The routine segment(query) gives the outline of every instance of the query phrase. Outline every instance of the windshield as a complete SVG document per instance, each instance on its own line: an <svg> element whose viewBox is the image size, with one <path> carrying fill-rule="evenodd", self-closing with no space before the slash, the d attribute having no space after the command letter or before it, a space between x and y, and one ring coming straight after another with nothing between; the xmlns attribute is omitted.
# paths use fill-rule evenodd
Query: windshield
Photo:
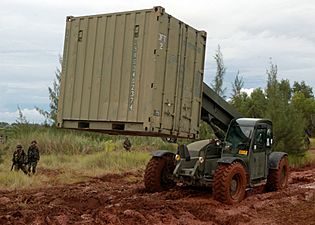
<svg viewBox="0 0 315 225"><path fill-rule="evenodd" d="M250 143L249 144L250 140L254 128L251 126L241 126L237 123L235 121L235 123L231 125L228 131L226 138L226 144L231 147L233 152L237 152L240 148L248 148Z"/></svg>

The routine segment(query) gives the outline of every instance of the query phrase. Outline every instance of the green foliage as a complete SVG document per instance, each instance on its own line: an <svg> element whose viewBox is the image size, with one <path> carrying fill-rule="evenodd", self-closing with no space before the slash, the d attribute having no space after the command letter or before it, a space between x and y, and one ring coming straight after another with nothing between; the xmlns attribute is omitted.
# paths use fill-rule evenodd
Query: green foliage
<svg viewBox="0 0 315 225"><path fill-rule="evenodd" d="M246 105L244 104L247 100L248 96L245 92L241 92L242 87L243 89L244 83L243 78L244 77L240 76L239 71L238 72L233 83L232 84L232 89L231 104L240 112L241 112L244 116L247 110L246 107Z"/></svg>
<svg viewBox="0 0 315 225"><path fill-rule="evenodd" d="M231 102L230 102L240 113L246 117L249 117L248 113L248 109L250 106L249 101L249 97L246 92L241 92L239 95L235 96L233 96Z"/></svg>
<svg viewBox="0 0 315 225"><path fill-rule="evenodd" d="M232 98L231 104L241 113L246 117L258 118L262 118L265 117L265 112L267 108L267 104L268 100L267 101L266 96L262 89L258 88L252 92L250 96L248 96L245 92L241 92L240 94Z"/></svg>
<svg viewBox="0 0 315 225"><path fill-rule="evenodd" d="M308 152L304 153L306 154L301 155L297 155L293 154L289 155L289 163L290 167L295 168L299 168L311 165L315 163L315 156L311 154Z"/></svg>
<svg viewBox="0 0 315 225"><path fill-rule="evenodd" d="M312 87L305 84L305 82L303 81L300 83L296 81L295 81L292 88L292 92L295 93L302 93L305 97L306 98L314 98Z"/></svg>
<svg viewBox="0 0 315 225"><path fill-rule="evenodd" d="M26 118L23 114L23 113L20 107L19 106L17 107L19 116L18 117L16 121L17 124L24 125L22 124L27 124L29 123Z"/></svg>
<svg viewBox="0 0 315 225"><path fill-rule="evenodd" d="M265 95L262 89L258 88L252 92L250 97L249 100L249 106L248 111L249 117L260 118L266 117L265 116L265 114L267 107L268 100L267 100Z"/></svg>
<svg viewBox="0 0 315 225"><path fill-rule="evenodd" d="M7 171L5 171L1 169L0 172L0 188L3 189L7 189L11 190L21 188L31 188L40 187L44 181L43 177L42 176L30 177L21 172L17 172L13 171L8 173L9 169L7 168L6 167Z"/></svg>
<svg viewBox="0 0 315 225"><path fill-rule="evenodd" d="M10 134L8 140L8 145L10 149L14 149L17 143L20 143L25 149L29 146L32 140L37 140L42 154L66 154L70 155L77 154L88 154L104 150L111 150L113 151L123 149L124 136L112 136L100 133L61 129L33 124L24 125L16 124L10 130ZM177 145L164 142L160 137L129 137L132 144L132 150L148 150L148 151L160 149L169 150L173 150L177 148Z"/></svg>
<svg viewBox="0 0 315 225"><path fill-rule="evenodd" d="M239 96L241 94L241 90L244 86L244 83L242 75L241 77L239 72L240 71L238 71L234 81L234 83L232 83L232 100L235 97Z"/></svg>
<svg viewBox="0 0 315 225"><path fill-rule="evenodd" d="M275 138L274 150L279 151L283 151L297 154L303 151L303 143L304 123L302 115L290 104L290 100L291 92L289 81L283 79L280 83L277 79L277 66L271 63L270 70L267 70L268 78L266 92L267 100L267 107L266 111L265 116L273 121L273 127Z"/></svg>
<svg viewBox="0 0 315 225"><path fill-rule="evenodd" d="M129 138L132 143L132 148L130 152L124 151L123 146L124 136L110 136L99 133L57 129L57 128L31 124L16 124L6 131L9 135L8 141L4 146L0 144L3 162L0 166L0 189L28 188L76 182L86 179L87 176L97 176L106 173L119 173L133 171L143 170L147 162L151 157L150 153L155 150L162 149L176 150L178 144L171 144L163 142L161 138L145 137L131 137ZM21 143L26 150L33 138L37 140L41 154L41 158L38 165L38 173L34 178L26 176L21 172L9 172L11 167L11 157L17 143Z"/></svg>
<svg viewBox="0 0 315 225"><path fill-rule="evenodd" d="M8 147L6 145L2 144L0 144L0 164L2 164L4 160L3 158L4 158L5 153L8 149Z"/></svg>
<svg viewBox="0 0 315 225"><path fill-rule="evenodd" d="M315 113L315 101L314 97L310 97L309 95L306 96L304 92L300 91L296 91L298 92L294 92L292 99L292 105L301 113L303 117L305 122L304 127L308 132L313 134L314 136L315 128L315 123L314 119Z"/></svg>
<svg viewBox="0 0 315 225"><path fill-rule="evenodd" d="M148 152L140 151L127 152L122 150L109 150L111 149L92 153L90 154L79 154L75 155L57 154L46 154L42 155L37 168L38 173L34 176L28 176L20 171L15 172L15 171L10 172L11 162L11 156L7 153L4 164L0 165L0 189L7 189L36 188L44 186L59 185L57 184L72 183L82 181L91 176L97 176L109 173L120 173L143 170L151 156Z"/></svg>
<svg viewBox="0 0 315 225"><path fill-rule="evenodd" d="M45 155L41 158L40 165L43 167L54 170L61 169L65 171L73 170L79 172L83 175L87 175L92 176L107 173L118 173L130 171L134 170L144 169L145 166L151 155L146 152L140 151L127 152L122 150L103 150L99 152L95 152L91 154L83 155L69 155L55 154Z"/></svg>
<svg viewBox="0 0 315 225"><path fill-rule="evenodd" d="M9 126L9 123L5 122L0 122L0 128L3 128Z"/></svg>
<svg viewBox="0 0 315 225"><path fill-rule="evenodd" d="M313 121L311 115L315 115L315 107L314 98L305 98L304 93L308 93L310 97L312 92L305 83L300 84L296 83L292 89L288 80L277 80L278 70L277 66L272 63L267 71L268 79L265 91L259 88L254 90L249 97L246 93L236 94L238 89L234 87L235 91L231 102L245 117L264 118L270 118L273 122L273 127L275 138L274 150L279 151L283 151L295 154L301 154L305 151L304 142L304 131L306 127L310 127ZM299 90L302 89L302 91L292 93L292 90ZM236 78L235 82L239 82Z"/></svg>
<svg viewBox="0 0 315 225"><path fill-rule="evenodd" d="M39 113L45 117L45 124L49 124L52 123L52 125L56 125L57 123L57 117L58 103L60 91L61 76L61 72L60 68L57 67L55 73L55 79L54 79L52 87L48 87L49 96L50 102L49 107L50 105L50 110L48 111L36 107L36 109ZM60 67L62 67L62 59L60 55L59 58Z"/></svg>
<svg viewBox="0 0 315 225"><path fill-rule="evenodd" d="M213 131L207 123L203 121L202 120L200 126L199 131L200 135L200 139L207 139L214 138L215 135L214 135Z"/></svg>
<svg viewBox="0 0 315 225"><path fill-rule="evenodd" d="M217 66L216 75L211 86L216 93L220 96L224 98L225 98L225 96L224 94L226 90L226 88L223 88L223 83L224 75L226 71L226 67L224 65L223 56L220 49L220 45L218 45L218 47L214 57Z"/></svg>

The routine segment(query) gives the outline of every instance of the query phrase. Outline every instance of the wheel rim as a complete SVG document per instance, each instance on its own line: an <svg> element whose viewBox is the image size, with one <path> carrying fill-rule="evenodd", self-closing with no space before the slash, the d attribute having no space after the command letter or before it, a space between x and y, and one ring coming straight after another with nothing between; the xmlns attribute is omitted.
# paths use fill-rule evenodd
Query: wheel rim
<svg viewBox="0 0 315 225"><path fill-rule="evenodd" d="M172 161L170 162L171 161L166 161L166 165L164 169L162 170L161 175L161 185L163 186L167 186L171 184L172 182L172 181L171 177L174 169L174 165Z"/></svg>
<svg viewBox="0 0 315 225"><path fill-rule="evenodd" d="M238 192L239 194L240 186L240 176L237 174L235 174L232 178L230 188L230 194L233 199L237 198Z"/></svg>

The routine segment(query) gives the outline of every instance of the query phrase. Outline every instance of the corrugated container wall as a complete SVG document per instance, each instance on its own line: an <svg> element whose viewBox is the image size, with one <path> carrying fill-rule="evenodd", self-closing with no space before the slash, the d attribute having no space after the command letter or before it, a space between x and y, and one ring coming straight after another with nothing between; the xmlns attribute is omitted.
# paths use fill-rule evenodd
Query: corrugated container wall
<svg viewBox="0 0 315 225"><path fill-rule="evenodd" d="M198 138L201 105L206 33L195 29L167 14L162 7L154 7L153 9L80 17L67 17L60 95L58 113L58 126L64 128L83 129L99 131L107 133L121 133L138 135L167 136Z"/></svg>

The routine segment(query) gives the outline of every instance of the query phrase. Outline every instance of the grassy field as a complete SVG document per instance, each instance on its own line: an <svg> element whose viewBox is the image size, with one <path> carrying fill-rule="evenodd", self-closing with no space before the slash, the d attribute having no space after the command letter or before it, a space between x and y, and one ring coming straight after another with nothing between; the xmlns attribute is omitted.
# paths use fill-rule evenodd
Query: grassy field
<svg viewBox="0 0 315 225"><path fill-rule="evenodd" d="M108 173L121 173L133 171L143 170L151 156L151 152L158 149L176 150L177 145L163 142L161 138L145 137L129 137L133 147L129 153L123 149L124 136L112 136L95 133L66 130L62 130L34 125L36 126L23 126L7 131L9 137L7 143L0 146L1 157L0 172L0 189L5 189L30 188L82 181L92 176L99 176ZM34 176L26 176L20 171L18 172L10 171L12 154L17 144L22 144L25 150L33 139L37 140L41 154L41 158L38 165L38 173Z"/></svg>
<svg viewBox="0 0 315 225"><path fill-rule="evenodd" d="M311 138L310 140L311 144L311 148L314 149L315 149L315 138Z"/></svg>
<svg viewBox="0 0 315 225"><path fill-rule="evenodd" d="M315 138L312 138L310 139L311 143L310 150L312 151L305 151L307 152L303 155L302 156L298 155L289 155L289 163L291 167L296 168L306 166L311 164L315 164L315 153L313 149L315 149Z"/></svg>
<svg viewBox="0 0 315 225"><path fill-rule="evenodd" d="M100 176L107 173L121 173L133 171L143 171L147 163L151 156L151 152L158 149L176 150L178 144L171 144L163 142L161 138L143 137L130 137L132 145L132 149L129 153L123 149L124 136L112 136L95 133L66 130L62 130L46 127L34 125L27 125L13 128L7 131L9 137L7 143L0 146L1 161L0 168L0 189L5 189L9 190L57 185L67 183L72 183L89 179L89 177ZM39 144L41 154L41 158L38 165L38 173L34 176L30 176L24 175L21 171L17 172L10 171L11 165L11 158L16 145L20 142L26 150L32 139L36 139ZM290 166L295 167L300 167L315 162L315 154L307 153L302 156L297 156L289 155ZM315 148L315 139L311 139L312 147Z"/></svg>
<svg viewBox="0 0 315 225"><path fill-rule="evenodd" d="M4 156L3 162L0 166L0 189L30 188L44 186L48 186L65 183L70 183L82 181L92 176L99 176L108 173L120 173L140 170L144 169L147 162L150 158L150 153L142 151L126 152L122 150L113 151L107 150L102 151L89 154L72 155L58 154L48 154L42 155L38 165L38 173L34 176L28 176L22 173L22 171L14 172L16 171L10 171L11 165L11 156L9 155Z"/></svg>

